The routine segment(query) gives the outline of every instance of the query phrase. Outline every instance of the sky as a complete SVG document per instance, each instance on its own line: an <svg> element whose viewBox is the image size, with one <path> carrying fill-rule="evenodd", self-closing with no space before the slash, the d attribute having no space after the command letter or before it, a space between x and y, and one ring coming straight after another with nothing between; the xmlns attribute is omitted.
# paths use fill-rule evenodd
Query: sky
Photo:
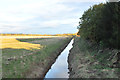
<svg viewBox="0 0 120 80"><path fill-rule="evenodd" d="M32 34L56 34L71 33L75 33L79 30L77 30L77 26L79 25L79 18L81 17L85 10L86 10L91 6L95 4L103 3L106 1L104 0L0 0L0 33L15 33Z"/></svg>

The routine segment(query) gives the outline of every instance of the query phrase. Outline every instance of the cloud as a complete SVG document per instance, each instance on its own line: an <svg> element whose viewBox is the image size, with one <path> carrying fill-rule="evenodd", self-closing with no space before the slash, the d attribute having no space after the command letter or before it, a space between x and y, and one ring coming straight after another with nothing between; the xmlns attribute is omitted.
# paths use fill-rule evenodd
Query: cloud
<svg viewBox="0 0 120 80"><path fill-rule="evenodd" d="M83 14L84 10L88 8L92 2L90 2L91 0L1 0L0 3L0 32L21 32L25 33L27 29L30 32L34 32L32 31L35 27L36 29L37 30L37 28L56 28L63 25L72 25L70 26L66 26L69 27L71 29L76 29L76 25L77 26L79 21L79 17ZM104 2L104 0L92 0L94 3L95 1L100 2ZM82 5L81 2L87 2L90 4L84 4L85 6ZM37 32L39 31L35 31ZM65 4L66 3L68 4ZM76 5L77 4L79 5Z"/></svg>
<svg viewBox="0 0 120 80"><path fill-rule="evenodd" d="M18 32L28 28L29 27L21 26L19 25L21 24L15 23L11 24L13 23L0 23L0 33L6 33L4 32L14 33L12 32L18 33Z"/></svg>
<svg viewBox="0 0 120 80"><path fill-rule="evenodd" d="M42 25L40 26L52 27L56 27L62 25L66 25L66 24L73 25L73 27L76 27L72 24L75 24L76 23L77 25L78 21L77 19L65 19L63 20L56 20L46 21L42 22Z"/></svg>
<svg viewBox="0 0 120 80"><path fill-rule="evenodd" d="M106 0L60 0L63 2L74 2L72 3L78 2L76 3L81 2L106 2Z"/></svg>

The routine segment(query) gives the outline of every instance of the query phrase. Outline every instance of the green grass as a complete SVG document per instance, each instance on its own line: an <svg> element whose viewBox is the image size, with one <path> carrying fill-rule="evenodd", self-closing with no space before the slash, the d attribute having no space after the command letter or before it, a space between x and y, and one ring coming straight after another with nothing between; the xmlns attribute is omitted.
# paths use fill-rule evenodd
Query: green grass
<svg viewBox="0 0 120 80"><path fill-rule="evenodd" d="M42 62L46 65L50 62L48 61L50 60L46 61L49 56L54 55L58 55L55 52L59 50L62 46L63 47L64 44L68 42L70 38L65 38L61 39L57 38L52 39L53 38L49 39L25 39L22 40L21 38L21 41L26 41L28 40L28 42L37 43L42 44L42 46L44 46L42 49L38 50L31 50L33 51L22 49L3 49L2 52L3 61L2 62L3 78L23 78L25 77L25 73L35 64ZM7 59L11 57L15 57L14 56L19 58L17 60L13 60L9 61ZM34 53L34 54L27 56L26 56L21 59L20 56L22 56L26 54L30 54L28 53ZM7 63L9 64L6 64Z"/></svg>
<svg viewBox="0 0 120 80"><path fill-rule="evenodd" d="M116 77L117 74L114 73L119 72L120 72L120 69L115 69L110 67L109 65L112 65L112 61L108 61L109 57L113 54L116 53L116 50L114 50L115 52L113 53L111 49L109 49L98 46L98 44L94 44L88 41L81 38L77 38L76 36L75 41L73 48L72 53L75 58L75 60L72 60L72 63L70 63L75 65L72 67L78 66L80 65L78 61L80 61L79 59L85 60L89 60L89 61L88 63L84 63L86 64L93 63L90 65L85 66L88 67L85 69L91 70L95 70L93 69L99 70L95 73L97 74L102 73L100 74L104 77L109 77L107 78L112 77ZM82 70L80 69L74 71L82 72L78 70ZM93 64L96 62L98 62L98 64ZM74 69L78 69L76 68L78 67L74 68ZM78 74L80 75L83 73ZM102 51L102 52L99 51L103 50ZM112 70L114 69L115 71ZM104 75L107 74L106 76ZM82 69L84 69L83 67ZM79 55L81 56L78 56Z"/></svg>
<svg viewBox="0 0 120 80"><path fill-rule="evenodd" d="M89 43L89 42L80 38L78 44L79 45L79 49L85 53L85 55L87 55L88 57L88 55L92 56L96 56L94 57L94 61L98 61L102 64L108 65L113 63L112 62L107 60L108 58L109 60L109 57L113 54L112 51L113 50L109 50L101 49L100 46L99 46L96 44ZM99 53L99 50L103 50L103 52Z"/></svg>
<svg viewBox="0 0 120 80"><path fill-rule="evenodd" d="M16 39L22 42L28 42L36 40L40 40L49 39L51 38L33 38L29 39Z"/></svg>

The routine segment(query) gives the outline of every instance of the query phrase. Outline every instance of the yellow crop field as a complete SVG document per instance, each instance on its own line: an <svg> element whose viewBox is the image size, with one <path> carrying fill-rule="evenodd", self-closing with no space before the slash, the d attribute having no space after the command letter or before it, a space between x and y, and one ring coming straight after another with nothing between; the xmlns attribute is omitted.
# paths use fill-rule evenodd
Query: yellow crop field
<svg viewBox="0 0 120 80"><path fill-rule="evenodd" d="M54 38L59 37L64 37L62 36L66 37L76 35L76 33L74 34L61 34L51 35L43 34L45 35L35 34L0 34L0 49L10 48L15 49L28 49L26 50L39 49L41 48L44 47L39 44L34 44L26 42L21 42L16 39L20 39L25 38L25 39L30 38L52 38L56 37Z"/></svg>
<svg viewBox="0 0 120 80"><path fill-rule="evenodd" d="M8 48L17 49L28 49L26 50L39 49L43 47L39 44L34 44L25 42L21 42L17 40L14 38L1 38L0 41L0 46L1 44L0 49Z"/></svg>

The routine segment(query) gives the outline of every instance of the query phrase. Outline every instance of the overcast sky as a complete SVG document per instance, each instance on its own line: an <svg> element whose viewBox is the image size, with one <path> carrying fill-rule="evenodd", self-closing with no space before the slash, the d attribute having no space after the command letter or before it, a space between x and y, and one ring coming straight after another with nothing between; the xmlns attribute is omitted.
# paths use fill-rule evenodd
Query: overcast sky
<svg viewBox="0 0 120 80"><path fill-rule="evenodd" d="M86 10L91 6L95 4L102 3L100 2L105 2L105 0L0 0L0 33L19 33L36 34L54 34L71 33L76 33L77 31L77 27L79 22L79 18L81 17L85 10Z"/></svg>

